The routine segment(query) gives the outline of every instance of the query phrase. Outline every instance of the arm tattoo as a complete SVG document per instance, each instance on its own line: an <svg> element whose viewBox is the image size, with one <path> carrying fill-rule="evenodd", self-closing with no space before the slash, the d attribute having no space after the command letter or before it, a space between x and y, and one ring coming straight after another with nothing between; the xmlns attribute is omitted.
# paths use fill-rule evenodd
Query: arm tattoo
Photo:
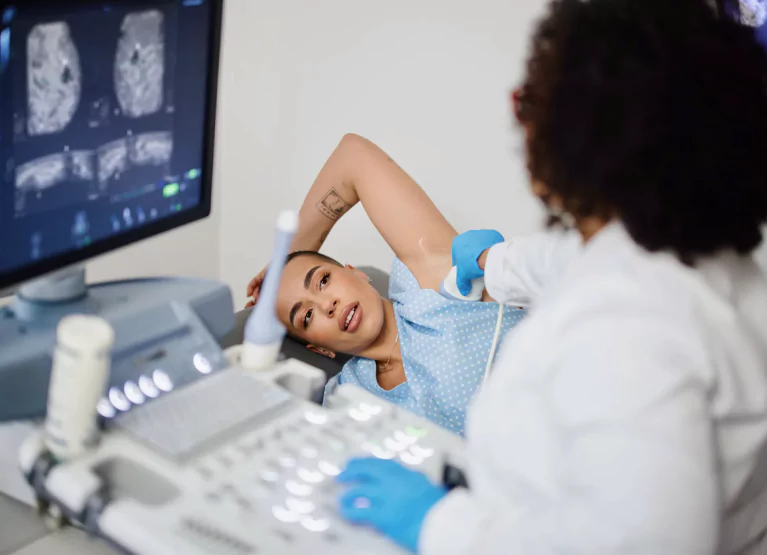
<svg viewBox="0 0 767 555"><path fill-rule="evenodd" d="M319 211L326 217L334 221L336 221L352 207L343 200L337 192L335 188L331 188L316 206Z"/></svg>

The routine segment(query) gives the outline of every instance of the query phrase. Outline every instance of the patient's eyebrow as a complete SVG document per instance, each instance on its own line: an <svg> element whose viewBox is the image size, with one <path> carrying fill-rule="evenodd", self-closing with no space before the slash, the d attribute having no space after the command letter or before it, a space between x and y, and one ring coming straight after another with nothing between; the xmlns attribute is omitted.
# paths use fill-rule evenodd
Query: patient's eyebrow
<svg viewBox="0 0 767 555"><path fill-rule="evenodd" d="M307 273L304 280L304 288L308 290L310 286L313 277L316 272L322 266L315 266L307 272Z"/></svg>
<svg viewBox="0 0 767 555"><path fill-rule="evenodd" d="M302 305L302 302L298 302L293 305L293 306L290 312L289 317L289 321L294 328L295 328L299 327L295 325L294 320L295 317L297 313L300 309Z"/></svg>

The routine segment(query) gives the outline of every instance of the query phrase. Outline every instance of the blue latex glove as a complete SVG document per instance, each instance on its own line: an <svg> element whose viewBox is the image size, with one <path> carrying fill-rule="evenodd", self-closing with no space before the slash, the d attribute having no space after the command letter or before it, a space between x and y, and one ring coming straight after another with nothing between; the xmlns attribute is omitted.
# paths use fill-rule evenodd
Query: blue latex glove
<svg viewBox="0 0 767 555"><path fill-rule="evenodd" d="M417 552L419 537L424 520L430 509L448 493L444 487L435 486L424 474L406 468L394 461L371 458L352 459L343 472L337 478L337 482L352 485L340 498L340 514L352 523L369 525L398 544L414 553Z"/></svg>
<svg viewBox="0 0 767 555"><path fill-rule="evenodd" d="M452 245L452 263L457 269L457 282L458 290L464 295L468 295L472 287L472 281L484 276L484 271L479 268L477 260L486 249L504 241L503 236L496 230L473 230L461 234L454 238Z"/></svg>

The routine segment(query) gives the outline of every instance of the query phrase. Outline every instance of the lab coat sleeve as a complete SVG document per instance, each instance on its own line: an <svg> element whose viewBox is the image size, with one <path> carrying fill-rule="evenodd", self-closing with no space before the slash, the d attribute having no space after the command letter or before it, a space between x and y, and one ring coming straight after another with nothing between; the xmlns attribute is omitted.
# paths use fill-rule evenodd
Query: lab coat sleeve
<svg viewBox="0 0 767 555"><path fill-rule="evenodd" d="M544 287L563 274L569 264L578 254L583 246L580 236L574 232L560 232L552 230L519 237L494 246L489 251L485 267L485 285L490 296L500 303L523 307L529 307L540 294Z"/></svg>
<svg viewBox="0 0 767 555"><path fill-rule="evenodd" d="M622 316L585 318L554 347L558 368L551 369L539 391L525 387L512 388L496 379L481 400L498 424L482 421L488 435L482 445L493 444L492 453L470 450L468 456L487 458L468 468L479 472L484 466L485 494L492 488L493 511L476 490L454 490L429 513L422 532L418 552L424 555L696 555L716 553L719 521L719 486L707 400L708 390L700 368L703 349L692 346L682 332L671 324L643 320L629 309ZM550 478L542 483L526 483L523 468ZM515 420L522 419L523 432L514 432ZM507 506L499 509L498 495ZM537 437L535 429L545 430Z"/></svg>

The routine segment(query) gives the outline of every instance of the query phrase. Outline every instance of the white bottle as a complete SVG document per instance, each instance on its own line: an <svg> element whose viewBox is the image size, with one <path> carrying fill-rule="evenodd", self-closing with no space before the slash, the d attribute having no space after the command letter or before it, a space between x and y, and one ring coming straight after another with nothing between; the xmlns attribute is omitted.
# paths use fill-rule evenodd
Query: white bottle
<svg viewBox="0 0 767 555"><path fill-rule="evenodd" d="M45 432L46 447L58 460L67 460L79 456L97 443L99 436L97 414L97 405L105 390L111 366L111 352L114 342L114 331L108 322L96 316L74 315L62 319L57 330L57 344L53 354L53 364L49 387Z"/></svg>

